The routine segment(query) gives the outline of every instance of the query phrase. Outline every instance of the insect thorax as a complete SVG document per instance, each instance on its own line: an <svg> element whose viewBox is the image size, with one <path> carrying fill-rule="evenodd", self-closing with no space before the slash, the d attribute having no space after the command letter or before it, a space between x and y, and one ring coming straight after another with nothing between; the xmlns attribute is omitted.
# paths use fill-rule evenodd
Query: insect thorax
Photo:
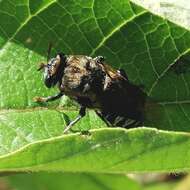
<svg viewBox="0 0 190 190"><path fill-rule="evenodd" d="M81 56L72 56L68 58L67 67L65 68L64 75L62 81L63 86L64 84L64 93L72 98L76 100L81 104L81 100L83 102L87 101L88 102L86 106L89 107L94 108L99 107L98 103L99 99L99 94L102 93L103 88L104 84L105 76L106 75L101 66L95 63L95 62L91 57Z"/></svg>

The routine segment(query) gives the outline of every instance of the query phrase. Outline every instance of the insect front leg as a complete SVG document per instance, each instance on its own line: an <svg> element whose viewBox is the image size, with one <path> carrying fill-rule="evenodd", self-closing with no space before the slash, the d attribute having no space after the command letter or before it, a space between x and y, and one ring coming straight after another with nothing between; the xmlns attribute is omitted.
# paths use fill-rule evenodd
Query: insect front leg
<svg viewBox="0 0 190 190"><path fill-rule="evenodd" d="M124 69L120 69L116 71L121 75L127 80L128 80L128 77Z"/></svg>
<svg viewBox="0 0 190 190"><path fill-rule="evenodd" d="M70 122L68 126L66 126L63 132L63 133L67 133L69 129L71 129L72 126L77 123L80 119L86 115L86 107L82 106L80 107L82 108L80 108L78 116L72 121Z"/></svg>
<svg viewBox="0 0 190 190"><path fill-rule="evenodd" d="M63 96L63 92L59 92L58 94L52 96L44 97L36 97L32 100L34 100L34 102L38 102L39 103L53 101L57 99L58 99Z"/></svg>

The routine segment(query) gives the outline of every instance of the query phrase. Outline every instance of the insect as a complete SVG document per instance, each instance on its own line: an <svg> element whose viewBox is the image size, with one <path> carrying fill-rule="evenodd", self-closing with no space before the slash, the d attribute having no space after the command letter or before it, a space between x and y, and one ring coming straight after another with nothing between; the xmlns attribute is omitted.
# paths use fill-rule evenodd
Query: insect
<svg viewBox="0 0 190 190"><path fill-rule="evenodd" d="M127 75L124 70L114 70L112 67L105 63L105 59L103 56L91 57L83 55L66 55L63 53L58 53L55 57L48 60L47 64L41 63L39 70L44 70L44 82L47 88L58 86L59 92L55 95L47 97L36 97L33 99L37 102L47 102L55 100L65 95L68 96L79 103L80 107L78 116L65 127L64 132L65 133L86 114L86 108L94 109L98 116L109 126L117 126L127 128L136 127L143 124L144 118L144 107L146 99L146 95L143 90L129 81Z"/></svg>

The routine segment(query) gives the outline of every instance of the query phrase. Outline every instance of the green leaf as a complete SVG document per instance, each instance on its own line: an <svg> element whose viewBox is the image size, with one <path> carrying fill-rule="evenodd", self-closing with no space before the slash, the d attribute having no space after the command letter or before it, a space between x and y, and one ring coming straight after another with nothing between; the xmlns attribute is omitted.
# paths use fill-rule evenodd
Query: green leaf
<svg viewBox="0 0 190 190"><path fill-rule="evenodd" d="M163 181L162 183L154 184L146 185L148 186L142 189L145 190L170 190L173 189L171 190L175 189L176 185L176 183L172 182L174 183L170 182L166 182L164 183Z"/></svg>
<svg viewBox="0 0 190 190"><path fill-rule="evenodd" d="M129 130L121 129L100 129L92 130L86 134L71 134L32 143L17 151L0 157L0 172L15 172L38 171L52 171L83 172L118 173L134 172L163 171L173 172L176 171L189 170L190 166L190 155L188 154L190 139L189 134L176 132L166 132L144 128L139 129L133 129Z"/></svg>
<svg viewBox="0 0 190 190"><path fill-rule="evenodd" d="M166 130L189 132L190 114L189 98L190 93L189 86L190 76L187 68L181 68L180 60L189 59L190 35L189 31L167 20L155 15L132 3L127 0L90 0L86 1L58 0L32 0L10 1L0 0L0 7L0 101L0 155L0 171L10 171L43 170L86 171L122 173L129 171L170 171L189 168L188 155L188 146L189 138L188 134L141 129L127 131L120 129L96 129L107 127L92 111L73 129L83 131L93 129L92 134L78 134L61 136L65 125L77 115L77 109L62 107L58 101L42 106L36 104L31 100L36 96L46 96L56 93L57 89L49 90L43 86L42 74L36 71L39 62L45 61L48 44L52 42L54 46L52 55L59 51L63 51L67 54L83 54L92 56L103 55L107 58L107 63L116 68L125 68L130 80L137 85L143 84L151 100L157 106L148 107L147 112L150 118L146 126L155 127Z"/></svg>
<svg viewBox="0 0 190 190"><path fill-rule="evenodd" d="M37 174L24 174L26 175L21 174L4 178L3 179L7 181L9 186L15 189L24 190L34 190L32 189L39 190L44 189L51 190L76 189L81 190L85 190L89 189L94 190L116 190L127 189L140 190L140 189L139 185L125 176L123 175L112 175L98 174L100 175L94 174L81 174L77 173L74 175L71 173L39 173Z"/></svg>

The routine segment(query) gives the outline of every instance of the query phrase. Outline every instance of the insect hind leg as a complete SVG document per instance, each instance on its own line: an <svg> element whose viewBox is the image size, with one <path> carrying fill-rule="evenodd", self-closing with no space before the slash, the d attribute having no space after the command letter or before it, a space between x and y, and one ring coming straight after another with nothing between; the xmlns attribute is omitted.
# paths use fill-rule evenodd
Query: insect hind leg
<svg viewBox="0 0 190 190"><path fill-rule="evenodd" d="M142 126L143 123L144 122L135 120L127 119L126 120L122 126L122 127L127 129L134 128L141 126Z"/></svg>
<svg viewBox="0 0 190 190"><path fill-rule="evenodd" d="M96 111L95 111L98 116L105 122L108 127L112 127L112 126L104 117L100 112Z"/></svg>
<svg viewBox="0 0 190 190"><path fill-rule="evenodd" d="M106 124L110 127L118 127L127 128L125 129L133 128L137 127L142 126L143 122L144 121L139 120L131 119L127 117L112 113L102 113L96 112Z"/></svg>

